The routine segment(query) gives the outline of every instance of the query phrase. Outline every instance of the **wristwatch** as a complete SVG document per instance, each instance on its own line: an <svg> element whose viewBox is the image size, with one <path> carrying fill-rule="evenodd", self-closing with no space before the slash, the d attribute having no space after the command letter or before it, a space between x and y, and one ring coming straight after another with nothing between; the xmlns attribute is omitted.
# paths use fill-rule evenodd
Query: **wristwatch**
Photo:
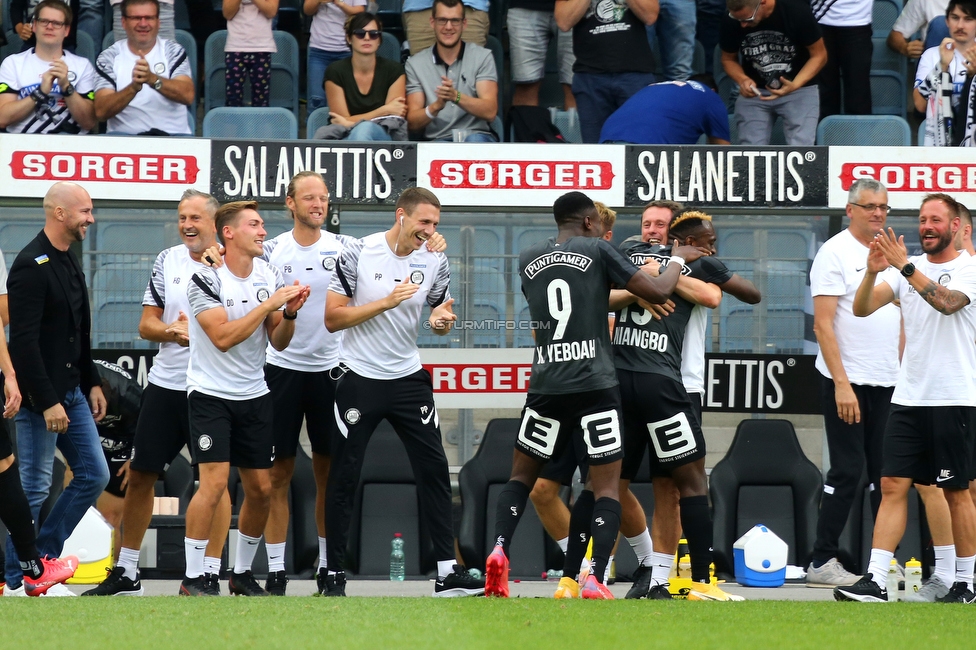
<svg viewBox="0 0 976 650"><path fill-rule="evenodd" d="M153 89L157 91L160 91L163 85L162 78L161 78L157 76L157 80L152 84Z"/></svg>
<svg viewBox="0 0 976 650"><path fill-rule="evenodd" d="M915 265L910 262L903 266L900 272L903 276L907 278L914 274L916 269Z"/></svg>
<svg viewBox="0 0 976 650"><path fill-rule="evenodd" d="M61 91L62 96L65 98L69 97L75 93L75 89L72 84L68 83Z"/></svg>

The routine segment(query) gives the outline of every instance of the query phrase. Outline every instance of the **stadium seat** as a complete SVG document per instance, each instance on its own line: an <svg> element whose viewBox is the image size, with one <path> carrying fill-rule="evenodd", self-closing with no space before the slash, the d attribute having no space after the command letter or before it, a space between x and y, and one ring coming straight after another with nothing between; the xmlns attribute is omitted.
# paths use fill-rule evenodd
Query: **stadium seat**
<svg viewBox="0 0 976 650"><path fill-rule="evenodd" d="M403 34L401 14L402 10L402 4L401 0L378 0L377 4L376 15L382 22L384 30ZM400 60L398 55L397 61Z"/></svg>
<svg viewBox="0 0 976 650"><path fill-rule="evenodd" d="M394 61L400 63L400 42L398 38L390 32L383 31L381 43L377 51L377 55Z"/></svg>
<svg viewBox="0 0 976 650"><path fill-rule="evenodd" d="M950 37L948 26L944 15L940 15L933 18L929 23L923 47L927 49L938 46L944 39Z"/></svg>
<svg viewBox="0 0 976 650"><path fill-rule="evenodd" d="M902 9L902 2L899 0L874 0L872 23L874 37L887 37Z"/></svg>
<svg viewBox="0 0 976 650"><path fill-rule="evenodd" d="M115 37L113 29L108 29L104 35L102 40L101 47L101 51L108 49L115 41Z"/></svg>
<svg viewBox="0 0 976 650"><path fill-rule="evenodd" d="M925 146L925 141L926 121L927 120L923 119L918 126L916 146Z"/></svg>
<svg viewBox="0 0 976 650"><path fill-rule="evenodd" d="M833 115L825 118L819 123L817 131L817 144L833 146L911 146L911 132L907 122L902 117L895 115Z"/></svg>
<svg viewBox="0 0 976 650"><path fill-rule="evenodd" d="M787 420L750 420L740 422L726 456L716 464L710 475L709 488L713 511L715 573L734 574L732 548L734 541L758 523L766 525L789 545L788 563L805 567L808 563L815 538L820 496L823 486L820 470L804 455L791 422Z"/></svg>
<svg viewBox="0 0 976 650"><path fill-rule="evenodd" d="M276 29L273 33L277 50L272 56L270 99L270 107L279 107L291 110L297 119L299 112L298 74L299 68L299 47L294 35ZM208 114L211 108L224 106L226 102L226 71L224 53L227 35L226 30L217 30L208 37L205 45L204 62L204 109ZM249 90L245 89L245 102L248 102Z"/></svg>
<svg viewBox="0 0 976 650"><path fill-rule="evenodd" d="M92 281L92 302L91 307L92 329L92 348L149 348L152 344L139 336L138 327L142 312L142 297L150 274L151 260L148 265L140 263L110 263L102 265L95 271Z"/></svg>
<svg viewBox="0 0 976 650"><path fill-rule="evenodd" d="M506 72L504 65L505 61L504 49L500 40L490 34L487 37L486 47L492 52L495 64L498 83L498 116L502 116L504 107L511 106L511 90L508 82L509 76ZM500 136L500 142L505 139Z"/></svg>
<svg viewBox="0 0 976 650"><path fill-rule="evenodd" d="M499 495L510 478L514 445L518 432L520 419L492 419L487 425L482 441L474 457L464 464L459 475L462 510L458 546L465 566L484 570L486 555L494 545L495 509ZM554 543L546 534L530 500L511 545L510 572L511 577L538 577L548 569L551 560L561 555Z"/></svg>
<svg viewBox="0 0 976 650"><path fill-rule="evenodd" d="M320 127L328 125L330 122L330 113L327 105L326 106L315 110L308 116L306 128L306 139L312 139L315 133Z"/></svg>
<svg viewBox="0 0 976 650"><path fill-rule="evenodd" d="M0 46L0 60L5 59L6 57L20 52L22 47L23 42L17 34L11 30L5 30L6 45Z"/></svg>
<svg viewBox="0 0 976 650"><path fill-rule="evenodd" d="M432 546L420 525L418 493L410 460L402 443L390 423L384 419L374 432L367 447L350 523L346 558L347 566L359 576L381 577L389 575L390 545L395 533L400 532L404 538L405 572L407 576L419 576L436 569L436 560L432 556Z"/></svg>
<svg viewBox="0 0 976 650"><path fill-rule="evenodd" d="M895 115L906 119L907 113L907 94L905 77L897 73L885 70L879 71L874 70L870 73L872 100L872 114L877 115Z"/></svg>
<svg viewBox="0 0 976 650"><path fill-rule="evenodd" d="M905 78L907 74L907 58L889 48L886 43L886 38L878 37L872 38L873 46L873 54L871 64L871 69L880 71L885 70L894 72Z"/></svg>
<svg viewBox="0 0 976 650"><path fill-rule="evenodd" d="M76 46L75 53L79 56L87 58L93 66L99 53L96 49L95 43L90 34L80 30L76 32Z"/></svg>
<svg viewBox="0 0 976 650"><path fill-rule="evenodd" d="M40 215L36 220L4 220L0 225L0 245L8 270L13 263L17 255L29 242L33 240L44 226L44 217Z"/></svg>
<svg viewBox="0 0 976 650"><path fill-rule="evenodd" d="M203 119L202 135L206 138L286 139L298 139L298 123L294 113L283 108L273 107L269 108L249 107L225 107L221 106L209 110Z"/></svg>
<svg viewBox="0 0 976 650"><path fill-rule="evenodd" d="M582 139L578 113L576 109L560 110L554 107L549 108L552 123L553 122L568 143L582 143Z"/></svg>
<svg viewBox="0 0 976 650"><path fill-rule="evenodd" d="M738 84L725 73L721 61L721 56L722 52L720 46L716 45L713 52L713 75L721 97L726 106L727 111L730 115L734 113L735 101L738 96ZM734 121L730 118L730 125Z"/></svg>

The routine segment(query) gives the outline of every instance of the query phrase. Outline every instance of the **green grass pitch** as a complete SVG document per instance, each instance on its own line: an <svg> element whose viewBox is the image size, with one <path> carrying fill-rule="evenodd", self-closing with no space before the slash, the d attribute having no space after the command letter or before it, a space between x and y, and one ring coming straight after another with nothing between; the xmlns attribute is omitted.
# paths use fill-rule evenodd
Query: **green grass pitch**
<svg viewBox="0 0 976 650"><path fill-rule="evenodd" d="M976 642L973 608L955 605L879 604L773 601L715 603L630 601L600 602L541 599L325 598L301 597L257 599L232 598L204 599L146 597L140 598L5 599L0 604L0 627L6 648L257 648L497 648L505 650L532 648L587 650L594 648L750 648L872 649L877 648L973 648Z"/></svg>

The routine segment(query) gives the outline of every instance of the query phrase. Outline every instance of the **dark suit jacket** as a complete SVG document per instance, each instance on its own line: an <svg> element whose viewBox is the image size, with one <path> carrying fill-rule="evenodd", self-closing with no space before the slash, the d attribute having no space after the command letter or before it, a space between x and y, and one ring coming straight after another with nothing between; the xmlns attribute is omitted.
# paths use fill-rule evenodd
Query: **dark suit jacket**
<svg viewBox="0 0 976 650"><path fill-rule="evenodd" d="M90 346L91 319L87 290L83 297L83 322L75 326L69 299L70 282L62 266L55 257L58 252L42 230L17 256L8 276L8 296L10 316L10 352L26 408L38 414L62 401L67 392L79 385L72 381L73 373L68 364L73 362L75 346L80 343L79 371L81 376L80 386L86 397L98 375L91 357ZM69 258L83 279L80 265L74 254L69 251ZM80 329L81 342L74 341Z"/></svg>

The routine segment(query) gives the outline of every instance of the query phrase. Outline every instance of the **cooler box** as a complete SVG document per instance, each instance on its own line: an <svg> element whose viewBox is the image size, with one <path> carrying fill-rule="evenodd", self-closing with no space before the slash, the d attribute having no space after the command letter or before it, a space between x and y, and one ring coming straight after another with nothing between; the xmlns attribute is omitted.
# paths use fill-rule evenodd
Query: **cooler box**
<svg viewBox="0 0 976 650"><path fill-rule="evenodd" d="M734 566L736 581L741 585L753 587L776 587L784 585L788 553L788 545L764 525L758 524L736 541L733 546Z"/></svg>
<svg viewBox="0 0 976 650"><path fill-rule="evenodd" d="M79 565L74 575L67 583L71 584L95 584L103 582L113 565L113 528L94 507L90 507L64 544L61 556L74 555L79 558Z"/></svg>

